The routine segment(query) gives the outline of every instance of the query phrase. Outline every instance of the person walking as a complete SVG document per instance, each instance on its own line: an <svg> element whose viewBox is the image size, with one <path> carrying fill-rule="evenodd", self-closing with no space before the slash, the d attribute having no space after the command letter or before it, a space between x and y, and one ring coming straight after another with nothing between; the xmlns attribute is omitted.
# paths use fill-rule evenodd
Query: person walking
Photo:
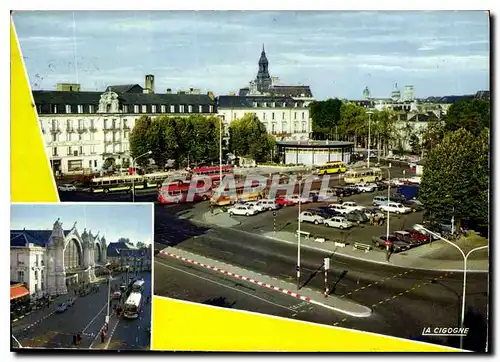
<svg viewBox="0 0 500 362"><path fill-rule="evenodd" d="M384 219L385 221L384 217L381 216L379 219L379 224L380 226L384 225Z"/></svg>
<svg viewBox="0 0 500 362"><path fill-rule="evenodd" d="M374 225L378 225L379 223L378 216L376 213L373 217L373 223Z"/></svg>
<svg viewBox="0 0 500 362"><path fill-rule="evenodd" d="M373 220L374 222L373 215L373 214L370 214L370 225L373 225Z"/></svg>

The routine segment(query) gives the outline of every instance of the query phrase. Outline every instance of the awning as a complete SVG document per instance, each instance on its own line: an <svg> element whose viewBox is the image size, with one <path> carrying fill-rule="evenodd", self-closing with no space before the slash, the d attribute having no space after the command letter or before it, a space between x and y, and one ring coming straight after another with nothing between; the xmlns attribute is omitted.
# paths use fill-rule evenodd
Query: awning
<svg viewBox="0 0 500 362"><path fill-rule="evenodd" d="M13 300L24 296L29 295L29 290L25 287L21 285L22 286L14 286L10 288L10 300Z"/></svg>

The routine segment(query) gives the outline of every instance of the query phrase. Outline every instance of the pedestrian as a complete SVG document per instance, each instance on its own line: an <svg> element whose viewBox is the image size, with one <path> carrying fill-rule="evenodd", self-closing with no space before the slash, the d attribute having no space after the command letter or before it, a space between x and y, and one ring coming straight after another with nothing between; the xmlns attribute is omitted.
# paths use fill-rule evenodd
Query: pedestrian
<svg viewBox="0 0 500 362"><path fill-rule="evenodd" d="M101 338L101 343L104 343L105 341L105 336L104 329L102 329L100 334Z"/></svg>
<svg viewBox="0 0 500 362"><path fill-rule="evenodd" d="M373 225L373 214L370 214L370 225Z"/></svg>
<svg viewBox="0 0 500 362"><path fill-rule="evenodd" d="M381 227L384 223L384 217L381 216L379 219L379 225L381 225Z"/></svg>
<svg viewBox="0 0 500 362"><path fill-rule="evenodd" d="M379 223L378 216L376 213L373 217L373 223L374 225L378 225Z"/></svg>
<svg viewBox="0 0 500 362"><path fill-rule="evenodd" d="M77 343L77 334L73 334L73 345L75 345L76 347Z"/></svg>
<svg viewBox="0 0 500 362"><path fill-rule="evenodd" d="M77 337L77 345L80 345L81 339L82 341L82 336L80 332L78 332Z"/></svg>

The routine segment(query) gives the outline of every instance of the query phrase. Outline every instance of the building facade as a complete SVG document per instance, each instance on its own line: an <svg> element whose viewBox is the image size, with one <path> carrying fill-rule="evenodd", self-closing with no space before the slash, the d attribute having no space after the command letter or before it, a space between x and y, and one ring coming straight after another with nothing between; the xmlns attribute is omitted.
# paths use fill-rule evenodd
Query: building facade
<svg viewBox="0 0 500 362"><path fill-rule="evenodd" d="M218 99L218 114L221 118L223 123L226 137L229 136L229 127L232 121L242 118L245 114L255 114L266 127L268 133L274 135L277 139L292 140L307 140L312 129L311 123L309 116L309 109L302 100L295 100L290 97L258 96L220 96Z"/></svg>
<svg viewBox="0 0 500 362"><path fill-rule="evenodd" d="M27 285L31 298L36 299L45 294L54 295L67 294L69 286L83 282L93 282L96 278L96 269L101 268L107 263L107 244L105 238L84 229L80 235L75 223L70 230L63 230L62 224L58 219L54 224L52 230L11 230L11 255L10 276L11 280Z"/></svg>
<svg viewBox="0 0 500 362"><path fill-rule="evenodd" d="M200 94L199 90L181 91L173 94L170 88L163 94L154 93L154 75L146 75L145 88L137 84L109 86L104 92L91 92L81 91L78 84L72 85L66 84L59 86L57 91L32 91L46 148L48 158L55 173L64 174L98 173L105 164L126 167L130 164L129 138L136 122L141 116L188 116L194 114L217 115L217 104L212 94Z"/></svg>
<svg viewBox="0 0 500 362"><path fill-rule="evenodd" d="M300 141L279 141L276 143L278 155L281 163L288 164L301 164L309 166L326 164L324 163L335 161L341 161L348 165L350 161L351 156L354 151L354 143L350 142L330 141L315 141L309 140L304 142Z"/></svg>
<svg viewBox="0 0 500 362"><path fill-rule="evenodd" d="M120 240L117 242L109 244L107 250L108 260L114 269L123 270L128 269L132 272L134 271L143 272L152 270L152 249L151 245L148 246L138 247L124 240Z"/></svg>

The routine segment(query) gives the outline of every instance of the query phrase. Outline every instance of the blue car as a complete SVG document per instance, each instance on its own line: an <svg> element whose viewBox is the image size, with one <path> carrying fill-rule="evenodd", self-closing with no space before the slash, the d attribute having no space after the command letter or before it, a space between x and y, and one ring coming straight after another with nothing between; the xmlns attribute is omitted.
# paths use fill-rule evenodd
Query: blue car
<svg viewBox="0 0 500 362"><path fill-rule="evenodd" d="M65 312L68 308L67 304L66 303L63 303L59 304L56 308L56 313L61 313Z"/></svg>

